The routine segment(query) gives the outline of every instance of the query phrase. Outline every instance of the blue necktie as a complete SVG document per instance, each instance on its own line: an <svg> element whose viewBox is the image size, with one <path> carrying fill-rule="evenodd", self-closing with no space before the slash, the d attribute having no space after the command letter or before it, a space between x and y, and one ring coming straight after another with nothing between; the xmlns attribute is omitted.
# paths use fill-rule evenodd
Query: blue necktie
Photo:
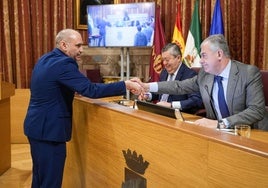
<svg viewBox="0 0 268 188"><path fill-rule="evenodd" d="M215 76L215 80L217 81L218 87L218 101L219 107L221 114L222 118L228 117L229 116L229 112L227 104L225 100L223 87L222 85L222 81L223 77L219 76Z"/></svg>

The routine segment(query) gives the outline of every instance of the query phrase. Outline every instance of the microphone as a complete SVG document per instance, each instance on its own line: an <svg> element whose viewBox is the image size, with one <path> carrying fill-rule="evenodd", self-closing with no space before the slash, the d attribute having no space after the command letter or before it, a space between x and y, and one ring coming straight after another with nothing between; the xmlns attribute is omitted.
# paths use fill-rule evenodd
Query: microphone
<svg viewBox="0 0 268 188"><path fill-rule="evenodd" d="M205 89L209 97L210 101L210 102L212 109L213 112L218 121L217 129L229 132L232 132L233 130L233 129L221 127L222 122L223 121L219 119L218 114L215 108L213 100L210 94L209 93L208 87L209 86L205 85Z"/></svg>
<svg viewBox="0 0 268 188"><path fill-rule="evenodd" d="M210 103L210 104L212 108L213 113L217 120L219 121L219 118L216 110L214 106L214 103L210 94L209 95L208 87L209 86L205 85L205 89L209 97Z"/></svg>

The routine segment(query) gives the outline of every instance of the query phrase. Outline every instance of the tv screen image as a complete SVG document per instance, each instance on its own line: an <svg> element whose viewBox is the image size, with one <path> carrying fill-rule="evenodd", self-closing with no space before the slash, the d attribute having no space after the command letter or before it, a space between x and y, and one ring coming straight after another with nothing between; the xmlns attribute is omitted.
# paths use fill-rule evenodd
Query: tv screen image
<svg viewBox="0 0 268 188"><path fill-rule="evenodd" d="M155 14L155 2L146 2L144 3L133 3L123 4L89 5L87 6L88 34L88 46L93 47L130 47L139 46L141 47L152 46L154 34Z"/></svg>

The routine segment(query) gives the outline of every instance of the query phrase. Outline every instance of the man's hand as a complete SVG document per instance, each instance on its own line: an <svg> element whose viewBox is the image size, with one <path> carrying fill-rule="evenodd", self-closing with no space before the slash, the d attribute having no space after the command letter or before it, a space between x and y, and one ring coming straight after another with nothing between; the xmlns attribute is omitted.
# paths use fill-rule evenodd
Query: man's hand
<svg viewBox="0 0 268 188"><path fill-rule="evenodd" d="M138 97L139 100L152 100L150 99L149 99L151 94L149 93L141 93Z"/></svg>
<svg viewBox="0 0 268 188"><path fill-rule="evenodd" d="M140 95L144 90L142 86L137 82L131 80L127 80L125 81L126 89L128 90L135 95Z"/></svg>
<svg viewBox="0 0 268 188"><path fill-rule="evenodd" d="M149 84L147 83L143 83L139 78L135 77L136 78L132 78L131 81L135 82L142 86L143 88L143 93L149 92Z"/></svg>
<svg viewBox="0 0 268 188"><path fill-rule="evenodd" d="M171 103L165 101L161 101L156 104L167 107L172 107L171 104Z"/></svg>
<svg viewBox="0 0 268 188"><path fill-rule="evenodd" d="M194 124L195 124L209 128L213 128L216 129L217 127L218 122L217 120L213 120L206 118L201 118L203 119L199 119L194 122Z"/></svg>

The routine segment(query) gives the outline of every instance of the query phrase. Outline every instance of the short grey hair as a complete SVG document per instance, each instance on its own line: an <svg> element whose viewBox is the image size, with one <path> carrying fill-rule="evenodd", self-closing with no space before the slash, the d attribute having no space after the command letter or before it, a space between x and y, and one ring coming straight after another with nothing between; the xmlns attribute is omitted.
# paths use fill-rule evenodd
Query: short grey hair
<svg viewBox="0 0 268 188"><path fill-rule="evenodd" d="M162 53L168 51L172 56L176 57L180 55L181 57L182 55L182 54L179 46L175 43L169 43L163 47L161 51Z"/></svg>
<svg viewBox="0 0 268 188"><path fill-rule="evenodd" d="M230 53L228 44L225 38L222 34L214 34L216 35L211 35L204 40L201 44L201 48L203 44L208 42L210 45L210 49L213 51L217 51L215 50L221 49L223 52L225 56L230 57Z"/></svg>

